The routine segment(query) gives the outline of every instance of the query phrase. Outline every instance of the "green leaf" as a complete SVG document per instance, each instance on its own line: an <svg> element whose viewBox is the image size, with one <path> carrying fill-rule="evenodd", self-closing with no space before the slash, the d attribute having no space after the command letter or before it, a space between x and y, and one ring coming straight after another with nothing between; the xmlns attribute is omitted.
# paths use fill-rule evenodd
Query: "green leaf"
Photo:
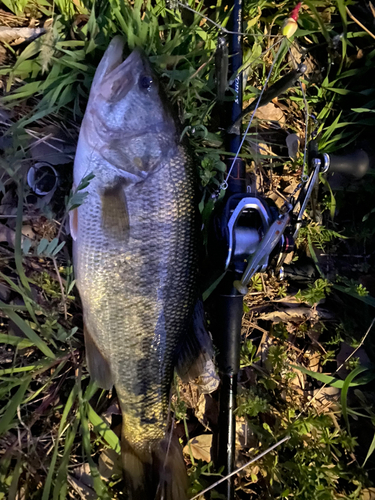
<svg viewBox="0 0 375 500"><path fill-rule="evenodd" d="M306 374L319 381L336 388L343 389L345 381L338 379L331 375L320 373L314 372L307 369L301 366L291 365L294 368ZM365 376L355 382L351 380L349 387L354 387L367 384L368 383L375 378L375 373L370 372ZM363 369L366 370L366 368Z"/></svg>
<svg viewBox="0 0 375 500"><path fill-rule="evenodd" d="M35 344L32 342L27 340L20 337L13 336L6 334L0 334L0 343L2 344L6 344L14 346L16 346L20 349L21 349L33 346Z"/></svg>
<svg viewBox="0 0 375 500"><path fill-rule="evenodd" d="M19 182L17 191L18 197L17 211L16 224L15 249L15 258L16 268L21 282L27 293L31 293L31 289L27 278L24 271L22 260L22 249L21 245L22 237L23 211L23 196L24 192L23 187L23 181Z"/></svg>
<svg viewBox="0 0 375 500"><path fill-rule="evenodd" d="M53 256L53 257L57 255L64 246L66 242L64 241L60 243L52 253L51 255Z"/></svg>
<svg viewBox="0 0 375 500"><path fill-rule="evenodd" d="M74 443L80 421L80 416L77 412L73 425L69 428L68 428L65 440L63 454L59 468L57 474L55 484L53 491L53 500L66 500L68 497L67 490L67 486L68 466L71 459L71 450Z"/></svg>
<svg viewBox="0 0 375 500"><path fill-rule="evenodd" d="M50 358L55 359L55 355L47 345L31 327L15 312L8 309L6 312L7 316L18 326L34 345L40 349L46 356ZM3 306L7 306L0 300L0 310Z"/></svg>
<svg viewBox="0 0 375 500"><path fill-rule="evenodd" d="M329 206L330 214L332 220L334 219L336 208L336 200L334 196L333 192L329 183L326 178L322 175L319 175L320 180L329 191L330 193L330 198L331 198Z"/></svg>
<svg viewBox="0 0 375 500"><path fill-rule="evenodd" d="M102 419L95 411L89 403L87 413L88 418L94 426L94 431L101 435L113 450L119 454L120 454L121 450L120 442L117 436L108 426Z"/></svg>
<svg viewBox="0 0 375 500"><path fill-rule="evenodd" d="M339 285L334 284L332 287L337 290L347 294L348 295L361 301L366 304L370 306L375 307L375 298L370 296L361 296L354 292L349 288Z"/></svg>
<svg viewBox="0 0 375 500"><path fill-rule="evenodd" d="M13 419L16 414L18 406L22 403L25 393L28 388L31 381L31 377L27 377L21 385L16 393L11 399L7 408L3 416L0 421L0 435L4 434L7 430Z"/></svg>
<svg viewBox="0 0 375 500"><path fill-rule="evenodd" d="M216 288L224 277L226 273L226 271L220 275L203 293L202 296L202 300L205 301L208 299L211 294Z"/></svg>
<svg viewBox="0 0 375 500"><path fill-rule="evenodd" d="M46 255L51 255L52 253L55 249L58 244L59 240L58 238L54 238L48 245L45 251Z"/></svg>
<svg viewBox="0 0 375 500"><path fill-rule="evenodd" d="M48 473L43 491L42 500L49 500L50 496L50 492L53 474L54 472L60 444L60 439L62 435L67 419L69 413L78 394L78 388L76 384L70 393L68 398L65 404L63 413L60 422L58 433L52 458L49 467Z"/></svg>
<svg viewBox="0 0 375 500"><path fill-rule="evenodd" d="M375 432L374 435L368 451L365 459L362 465L362 467L364 467L369 457L371 456L375 449Z"/></svg>
<svg viewBox="0 0 375 500"><path fill-rule="evenodd" d="M346 378L343 385L341 393L341 399L342 413L346 423L348 431L350 435L350 427L348 418L347 403L347 395L349 388L352 384L352 381L361 373L368 370L367 367L359 366L353 370Z"/></svg>
<svg viewBox="0 0 375 500"><path fill-rule="evenodd" d="M38 256L45 252L49 244L49 241L45 238L43 238L40 242L37 248L37 254Z"/></svg>

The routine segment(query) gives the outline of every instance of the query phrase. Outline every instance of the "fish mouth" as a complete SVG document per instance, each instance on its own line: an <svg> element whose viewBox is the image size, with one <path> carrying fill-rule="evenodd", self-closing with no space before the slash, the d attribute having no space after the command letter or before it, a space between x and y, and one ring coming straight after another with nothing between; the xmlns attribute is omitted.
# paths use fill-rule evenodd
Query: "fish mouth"
<svg viewBox="0 0 375 500"><path fill-rule="evenodd" d="M105 99L112 103L119 101L125 97L136 83L140 74L151 73L151 68L141 49L136 48L123 61L119 60L117 66L113 64L109 73L106 74L100 86L100 93Z"/></svg>

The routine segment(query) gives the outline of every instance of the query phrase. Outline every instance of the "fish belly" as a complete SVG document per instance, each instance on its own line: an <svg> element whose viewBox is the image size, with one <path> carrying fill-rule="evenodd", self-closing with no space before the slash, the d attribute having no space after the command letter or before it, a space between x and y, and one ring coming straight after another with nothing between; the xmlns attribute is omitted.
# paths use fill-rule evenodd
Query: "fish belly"
<svg viewBox="0 0 375 500"><path fill-rule="evenodd" d="M124 418L124 437L135 447L143 448L145 444L164 439L169 390L174 368L176 348L183 340L196 298L197 254L197 219L194 174L182 150L177 150L174 159L159 167L142 182L125 186L121 190L123 197L115 196L104 204L103 197L107 193L106 176L98 171L89 188L89 194L84 203L78 210L78 235L74 249L77 284L82 301L85 327L88 335L109 366L112 381L116 388Z"/></svg>

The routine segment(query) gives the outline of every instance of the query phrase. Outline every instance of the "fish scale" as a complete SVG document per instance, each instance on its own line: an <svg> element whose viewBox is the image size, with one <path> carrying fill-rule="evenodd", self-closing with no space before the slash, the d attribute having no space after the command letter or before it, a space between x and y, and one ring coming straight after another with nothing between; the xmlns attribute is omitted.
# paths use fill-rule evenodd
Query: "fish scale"
<svg viewBox="0 0 375 500"><path fill-rule="evenodd" d="M123 416L122 437L122 456L128 496L130 500L186 500L186 471L178 441L166 437L169 395L173 372L187 337L197 297L198 236L197 182L194 168L179 140L175 123L148 63L138 50L122 61L123 42L117 36L111 43L96 71L80 133L74 168L74 182L77 187L87 174L94 173L94 178L83 190L87 195L83 203L71 216L71 230L74 241L73 250L77 286L82 300L87 364L91 376L103 389L115 386Z"/></svg>
<svg viewBox="0 0 375 500"><path fill-rule="evenodd" d="M186 330L194 304L197 261L196 249L196 209L193 174L191 167L185 169L186 157L181 148L176 148L175 157L167 164L160 167L149 179L150 190L146 189L143 182L126 191L130 229L129 239L126 245L117 239L108 237L101 229L101 204L99 192L103 190L106 176L97 169L89 190L90 194L79 210L80 249L75 259L78 286L84 306L84 321L104 357L111 360L111 368L117 390L125 395L119 400L125 417L130 413L142 415L156 411L164 417L159 423L158 437L165 432L165 415L176 348ZM144 397L129 404L130 395L138 392ZM141 442L145 440L145 433L142 429L139 438ZM131 432L136 432L132 423ZM142 421L137 425L142 428Z"/></svg>

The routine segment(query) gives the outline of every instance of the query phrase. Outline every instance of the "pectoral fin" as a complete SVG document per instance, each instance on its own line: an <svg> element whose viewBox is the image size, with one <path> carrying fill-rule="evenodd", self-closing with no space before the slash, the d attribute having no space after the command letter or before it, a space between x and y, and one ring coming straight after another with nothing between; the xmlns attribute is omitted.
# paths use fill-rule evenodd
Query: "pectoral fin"
<svg viewBox="0 0 375 500"><path fill-rule="evenodd" d="M119 241L126 242L129 236L129 217L125 189L127 182L125 179L119 179L115 185L104 190L101 196L102 210L102 228L107 237L114 238Z"/></svg>
<svg viewBox="0 0 375 500"><path fill-rule="evenodd" d="M84 332L86 355L86 359L88 370L92 379L102 388L108 390L112 388L113 384L112 377L108 361L104 357L99 350L94 341L86 326L84 326Z"/></svg>
<svg viewBox="0 0 375 500"><path fill-rule="evenodd" d="M78 233L78 208L75 208L69 212L69 223L70 233L74 241L77 239Z"/></svg>

